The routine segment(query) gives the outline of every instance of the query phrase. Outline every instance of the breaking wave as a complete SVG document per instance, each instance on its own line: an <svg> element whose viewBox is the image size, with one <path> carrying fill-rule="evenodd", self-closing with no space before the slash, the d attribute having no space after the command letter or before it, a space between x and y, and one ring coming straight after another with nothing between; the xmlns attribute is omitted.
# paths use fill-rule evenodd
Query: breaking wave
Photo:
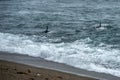
<svg viewBox="0 0 120 80"><path fill-rule="evenodd" d="M85 69L87 70L99 72L111 74L116 76L120 76L120 50L114 49L113 49L109 46L101 43L100 45L96 47L89 44L86 44L91 41L89 38L78 40L77 40L73 42L66 43L62 42L60 43L36 42L32 40L27 36L23 35L15 35L7 33L0 33L0 51L7 51L13 53L26 54L30 56L36 57L40 57L49 60L61 63L63 63L79 68Z"/></svg>

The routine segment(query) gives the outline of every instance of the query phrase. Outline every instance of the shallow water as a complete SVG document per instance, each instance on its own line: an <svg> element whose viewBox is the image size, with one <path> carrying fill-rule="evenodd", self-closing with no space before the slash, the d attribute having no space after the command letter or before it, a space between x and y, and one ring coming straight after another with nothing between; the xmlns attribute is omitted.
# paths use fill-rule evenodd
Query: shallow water
<svg viewBox="0 0 120 80"><path fill-rule="evenodd" d="M68 64L73 66L76 67L93 71L101 72L110 74L118 76L120 76L120 28L119 24L120 18L120 4L118 0L114 1L115 0L90 0L92 1L86 0L52 0L0 0L0 45L1 43L0 48L1 51L5 51L16 52L20 54L27 54L31 56L45 58L45 59ZM42 32L46 29L46 26L48 26L50 32L46 34ZM96 28L98 27L100 22L102 23L102 27Z"/></svg>

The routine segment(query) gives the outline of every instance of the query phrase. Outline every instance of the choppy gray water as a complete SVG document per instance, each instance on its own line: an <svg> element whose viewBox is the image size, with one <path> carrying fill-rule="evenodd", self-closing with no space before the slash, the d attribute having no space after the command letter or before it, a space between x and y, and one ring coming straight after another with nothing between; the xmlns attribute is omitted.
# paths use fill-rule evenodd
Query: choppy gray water
<svg viewBox="0 0 120 80"><path fill-rule="evenodd" d="M0 0L0 45L1 43L0 48L1 51L5 51L16 52L22 54L27 54L31 56L45 58L45 59L67 64L76 67L89 70L100 72L108 73L113 75L120 76L120 1L118 0ZM46 26L48 26L50 32L46 34L42 32L46 29ZM103 23L101 27L97 28L100 22Z"/></svg>

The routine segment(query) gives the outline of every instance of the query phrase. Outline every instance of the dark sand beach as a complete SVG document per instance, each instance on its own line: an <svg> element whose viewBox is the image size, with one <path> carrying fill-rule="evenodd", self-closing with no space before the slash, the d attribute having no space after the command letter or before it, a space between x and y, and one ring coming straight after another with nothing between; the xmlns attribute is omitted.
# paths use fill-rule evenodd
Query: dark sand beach
<svg viewBox="0 0 120 80"><path fill-rule="evenodd" d="M100 73L89 71L84 70L75 68L67 65L54 62L45 60L41 58L29 57L31 56L23 55L15 54L3 52L0 52L0 80L120 80L120 78L115 76L110 75L108 74Z"/></svg>

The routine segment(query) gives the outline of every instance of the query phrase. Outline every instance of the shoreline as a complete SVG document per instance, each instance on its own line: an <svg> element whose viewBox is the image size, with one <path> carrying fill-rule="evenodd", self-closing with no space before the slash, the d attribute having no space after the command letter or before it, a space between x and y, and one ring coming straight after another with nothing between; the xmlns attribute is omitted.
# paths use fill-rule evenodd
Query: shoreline
<svg viewBox="0 0 120 80"><path fill-rule="evenodd" d="M86 77L76 75L62 72L54 70L47 69L43 68L41 68L30 66L18 63L11 62L7 61L4 61L0 60L1 65L0 66L1 73L0 74L1 75L0 78L0 79L5 80L97 80L97 79Z"/></svg>
<svg viewBox="0 0 120 80"><path fill-rule="evenodd" d="M93 71L88 71L72 67L73 66L69 66L65 64L59 63L54 62L45 60L41 58L28 56L27 55L23 55L12 53L4 52L0 52L0 66L5 65L7 66L7 70L9 67L10 69L10 71L8 69L8 71L6 74L10 74L8 73L9 72L12 70L11 69L14 70L13 68L18 67L17 69L23 70L26 71L21 73L25 73L21 75L24 75L23 78L25 78L25 75L26 74L27 74L32 71L34 71L33 73L29 73L33 75L29 76L31 75L26 75L28 79L24 79L27 80L39 80L39 79L35 77L29 78L34 75L35 75L38 70L41 73L41 69L42 71L42 72L46 72L41 75L50 75L48 76L44 76L44 78L44 79L41 78L41 80L115 80L120 80L120 77L118 77L108 74L95 72ZM15 80L20 76L16 76L19 74L11 74L18 77L15 79L14 80ZM2 66L1 68L1 71L2 73L5 69L4 70ZM54 75L58 74L59 78ZM4 75L2 76L0 77L4 77L3 76L6 78ZM29 71L28 69L30 68L31 70ZM11 72L15 73L15 71L13 71ZM6 79L1 79L4 80L8 80ZM45 79L45 77L47 77L47 79ZM25 70L23 68L24 66ZM26 73L27 70L28 73ZM13 80L13 78L11 79L12 80ZM53 74L50 74L51 73ZM62 79L61 78L62 76Z"/></svg>

